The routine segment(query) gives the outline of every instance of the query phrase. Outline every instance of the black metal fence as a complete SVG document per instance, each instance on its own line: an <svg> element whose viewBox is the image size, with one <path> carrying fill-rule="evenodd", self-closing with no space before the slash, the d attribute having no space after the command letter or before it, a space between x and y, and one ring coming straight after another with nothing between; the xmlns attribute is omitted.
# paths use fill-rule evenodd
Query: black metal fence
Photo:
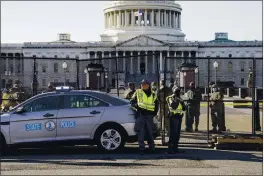
<svg viewBox="0 0 264 176"><path fill-rule="evenodd" d="M24 64L22 73L19 77L23 85L26 85L28 92L33 96L44 91L47 88L48 82L52 82L55 86L68 85L73 87L78 90L84 89L105 91L118 96L122 96L123 90L126 86L127 82L136 82L137 88L139 88L139 83L142 78L149 79L158 83L160 79L164 79L167 86L172 83L181 88L182 92L187 93L189 82L194 82L203 95L203 99L201 102L201 111L199 129L204 135L203 142L207 143L210 139L210 124L212 120L210 118L211 114L210 105L211 86L215 84L219 85L221 91L225 96L224 100L225 106L223 120L226 128L225 131L239 132L256 134L256 132L262 129L262 102L263 96L262 92L263 78L262 72L263 68L263 58L246 58L200 57L183 57L164 57L162 61L155 52L154 54L144 55L131 55L115 57L94 58L88 59L58 58L49 58L23 57ZM135 61L136 65L132 63L132 58L142 58L148 57L153 60L152 66L153 72L149 73L145 72L144 67L149 67L145 65L137 65L139 62ZM168 119L164 118L162 122L162 142L166 143L165 129L164 125ZM2 83L2 88L6 87L10 75L2 75L2 79L6 80L4 86ZM191 143L196 143L192 140L193 136L189 137L186 134L185 143L192 141ZM135 66L140 67L140 72L131 67ZM186 122L189 117L185 117ZM250 83L247 85L248 78ZM186 125L183 123L182 128ZM214 64L216 60L218 64ZM157 88L159 89L159 83Z"/></svg>

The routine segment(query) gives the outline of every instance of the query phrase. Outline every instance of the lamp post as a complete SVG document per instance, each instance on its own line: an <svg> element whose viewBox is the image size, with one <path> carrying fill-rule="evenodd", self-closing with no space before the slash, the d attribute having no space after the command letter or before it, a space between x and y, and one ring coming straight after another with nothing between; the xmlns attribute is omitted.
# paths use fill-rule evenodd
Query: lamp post
<svg viewBox="0 0 264 176"><path fill-rule="evenodd" d="M108 92L108 73L106 71L105 75L106 89L107 94Z"/></svg>
<svg viewBox="0 0 264 176"><path fill-rule="evenodd" d="M217 74L218 62L216 60L213 65L213 66L215 70L215 84L217 84Z"/></svg>
<svg viewBox="0 0 264 176"><path fill-rule="evenodd" d="M99 90L99 82L100 76L100 72L98 72L97 75L98 88L98 92Z"/></svg>
<svg viewBox="0 0 264 176"><path fill-rule="evenodd" d="M86 85L88 84L87 80L88 74L88 69L86 67L84 71L85 75L85 90L88 86Z"/></svg>
<svg viewBox="0 0 264 176"><path fill-rule="evenodd" d="M66 75L67 63L64 61L62 65L62 67L64 70L64 86L66 86Z"/></svg>
<svg viewBox="0 0 264 176"><path fill-rule="evenodd" d="M197 75L197 87L199 87L199 71L198 66L196 69L195 67L195 72Z"/></svg>

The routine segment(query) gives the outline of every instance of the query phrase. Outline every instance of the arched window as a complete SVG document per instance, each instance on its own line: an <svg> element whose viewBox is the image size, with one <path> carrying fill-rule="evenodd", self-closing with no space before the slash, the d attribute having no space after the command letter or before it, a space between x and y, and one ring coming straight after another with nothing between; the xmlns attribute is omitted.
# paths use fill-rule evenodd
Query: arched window
<svg viewBox="0 0 264 176"><path fill-rule="evenodd" d="M232 62L230 60L228 63L228 72L232 72L233 70Z"/></svg>
<svg viewBox="0 0 264 176"><path fill-rule="evenodd" d="M232 54L229 54L229 57L232 57Z"/></svg>

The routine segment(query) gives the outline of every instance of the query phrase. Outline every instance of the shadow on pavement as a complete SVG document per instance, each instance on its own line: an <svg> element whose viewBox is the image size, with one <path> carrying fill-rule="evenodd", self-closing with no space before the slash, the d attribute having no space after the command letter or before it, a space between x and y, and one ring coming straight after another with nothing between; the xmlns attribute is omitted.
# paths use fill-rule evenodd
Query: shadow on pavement
<svg viewBox="0 0 264 176"><path fill-rule="evenodd" d="M90 166L147 166L148 164L135 163L131 162L127 163L112 163L110 162L121 160L153 160L176 159L181 159L198 161L207 160L232 160L252 162L262 162L262 156L256 156L253 154L248 152L244 153L233 151L224 151L208 149L199 149L181 148L181 150L184 150L184 153L179 153L172 155L167 154L167 148L161 148L157 147L157 154L146 154L142 156L138 154L138 148L132 147L126 147L122 152L112 153L106 153L100 152L97 148L93 147L81 147L65 147L49 149L19 149L13 152L11 156L3 156L1 160L2 163L39 163L67 165ZM87 160L100 160L103 162L94 161L96 162L87 162ZM55 160L61 160L59 161L53 161Z"/></svg>

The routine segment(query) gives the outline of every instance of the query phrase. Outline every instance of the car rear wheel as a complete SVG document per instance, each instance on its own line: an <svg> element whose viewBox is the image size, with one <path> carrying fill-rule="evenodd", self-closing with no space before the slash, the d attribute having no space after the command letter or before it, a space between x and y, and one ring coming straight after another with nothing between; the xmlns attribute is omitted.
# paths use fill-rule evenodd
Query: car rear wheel
<svg viewBox="0 0 264 176"><path fill-rule="evenodd" d="M98 132L96 139L97 141L97 146L101 149L108 152L112 152L117 151L123 148L125 143L124 136L119 128L113 127L106 127L102 129Z"/></svg>

